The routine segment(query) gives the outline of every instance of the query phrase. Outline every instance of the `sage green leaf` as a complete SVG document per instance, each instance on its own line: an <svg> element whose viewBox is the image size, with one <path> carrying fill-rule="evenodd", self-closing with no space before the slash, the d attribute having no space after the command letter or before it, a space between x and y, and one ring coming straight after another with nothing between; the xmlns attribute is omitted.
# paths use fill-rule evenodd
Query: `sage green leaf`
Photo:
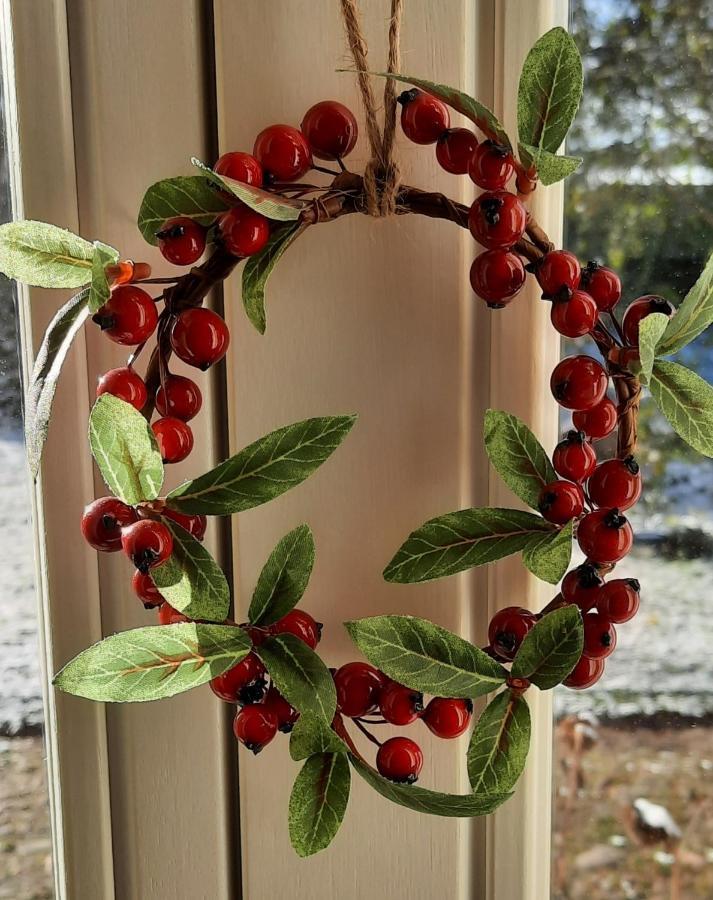
<svg viewBox="0 0 713 900"><path fill-rule="evenodd" d="M678 352L702 333L713 321L713 253L709 258L703 271L678 308L676 314L668 320L668 325L658 344L657 356L667 356Z"/></svg>
<svg viewBox="0 0 713 900"><path fill-rule="evenodd" d="M173 552L167 561L151 569L152 580L164 598L174 608L192 619L222 622L227 618L230 604L230 590L224 574L204 545L174 521L163 517L162 522L170 529L173 536Z"/></svg>
<svg viewBox="0 0 713 900"><path fill-rule="evenodd" d="M168 495L169 506L182 512L194 514L227 515L247 510L273 499L302 482L326 461L346 437L357 419L355 415L313 418L278 429L259 439L209 472L179 486Z"/></svg>
<svg viewBox="0 0 713 900"><path fill-rule="evenodd" d="M652 396L657 405L678 435L692 447L704 456L713 457L713 387L698 375L681 365L671 362L657 361L654 365L649 387Z"/></svg>
<svg viewBox="0 0 713 900"><path fill-rule="evenodd" d="M351 775L347 755L343 753L323 753L311 757L306 761L294 783L289 802L288 823L291 844L299 857L308 857L326 848L336 836L344 817L349 799Z"/></svg>
<svg viewBox="0 0 713 900"><path fill-rule="evenodd" d="M291 199L233 179L216 173L198 159L192 158L191 163L201 170L209 180L235 197L257 212L269 219L279 221L296 221L307 204L302 201Z"/></svg>
<svg viewBox="0 0 713 900"><path fill-rule="evenodd" d="M114 634L86 649L68 663L56 676L53 683L62 691L96 701L111 702L141 702L169 697L202 684L232 667L249 652L252 643L240 627L193 623L179 623L170 625L148 626Z"/></svg>
<svg viewBox="0 0 713 900"><path fill-rule="evenodd" d="M448 513L430 520L412 533L397 552L384 571L385 581L407 583L422 582L450 575L503 558L528 547L534 536L553 531L554 527L540 517L525 511L501 508L475 508Z"/></svg>
<svg viewBox="0 0 713 900"><path fill-rule="evenodd" d="M28 220L23 220L0 225L0 271L8 277L33 286L52 288L77 288L89 283L91 279L94 248L92 244L69 231L47 223Z"/></svg>
<svg viewBox="0 0 713 900"><path fill-rule="evenodd" d="M537 150L546 150L554 155L563 142L573 121L582 98L583 86L583 74L581 57L573 39L564 28L556 27L547 32L533 45L524 62L519 82L517 112L519 142Z"/></svg>
<svg viewBox="0 0 713 900"><path fill-rule="evenodd" d="M347 746L322 717L307 713L303 713L296 722L290 735L290 742L289 747L291 758L296 761L300 761L316 754L345 752L348 750Z"/></svg>
<svg viewBox="0 0 713 900"><path fill-rule="evenodd" d="M310 713L331 723L336 707L336 692L331 674L318 655L293 634L280 634L267 640L254 650L267 669L278 690L293 707L301 713Z"/></svg>
<svg viewBox="0 0 713 900"><path fill-rule="evenodd" d="M583 162L582 158L558 155L537 147L519 142L519 150L520 158L527 169L534 168L541 182L546 186L554 184L568 177L576 171Z"/></svg>
<svg viewBox="0 0 713 900"><path fill-rule="evenodd" d="M547 690L561 683L573 669L581 657L583 646L583 625L581 612L576 605L571 604L546 614L541 618L525 637L516 655L511 668L512 678L526 678L542 690Z"/></svg>
<svg viewBox="0 0 713 900"><path fill-rule="evenodd" d="M470 784L475 795L506 792L514 787L524 768L530 744L531 722L528 704L522 696L510 691L503 691L492 700L481 714L472 733L467 754L467 765Z"/></svg>
<svg viewBox="0 0 713 900"><path fill-rule="evenodd" d="M26 397L24 415L25 440L29 466L33 479L37 476L48 429L53 401L60 372L73 340L83 326L89 314L88 305L89 289L85 288L63 305L53 318L44 335L36 357Z"/></svg>
<svg viewBox="0 0 713 900"><path fill-rule="evenodd" d="M118 251L111 247L95 240L91 272L91 280L89 300L89 310L94 313L99 310L110 297L110 288L106 273L106 266L116 262L119 257Z"/></svg>
<svg viewBox="0 0 713 900"><path fill-rule="evenodd" d="M523 561L528 570L538 578L551 584L557 584L562 578L569 567L572 552L573 522L570 522L560 529L544 535L533 538L531 544L523 550Z"/></svg>
<svg viewBox="0 0 713 900"><path fill-rule="evenodd" d="M352 639L369 661L394 680L416 690L443 697L474 698L490 692L501 685L508 677L507 671L488 655L457 635L426 620L411 616L383 615L347 622L345 626Z"/></svg>
<svg viewBox="0 0 713 900"><path fill-rule="evenodd" d="M645 385L650 381L656 357L660 355L658 349L659 342L670 322L669 317L661 313L651 313L642 320L639 327L639 344L640 368L639 378Z"/></svg>
<svg viewBox="0 0 713 900"><path fill-rule="evenodd" d="M143 197L138 216L138 227L145 240L152 245L158 245L157 233L160 232L167 220L176 216L187 217L206 227L212 224L219 214L226 211L230 204L204 176L181 176L160 181L150 186Z"/></svg>
<svg viewBox="0 0 713 900"><path fill-rule="evenodd" d="M265 300L265 290L267 281L277 263L287 249L308 226L304 223L299 224L291 223L276 228L271 235L269 241L260 252L248 258L242 273L242 301L249 320L260 334L264 334L266 327Z"/></svg>
<svg viewBox="0 0 713 900"><path fill-rule="evenodd" d="M256 585L248 613L248 622L257 625L269 625L279 620L294 608L302 597L310 579L315 559L315 548L313 535L308 525L303 524L291 531L280 540L272 552L261 572Z"/></svg>
<svg viewBox="0 0 713 900"><path fill-rule="evenodd" d="M491 463L507 486L522 500L534 509L538 508L539 495L543 487L557 478L548 455L528 426L516 416L499 410L488 409L484 419L484 445Z"/></svg>
<svg viewBox="0 0 713 900"><path fill-rule="evenodd" d="M459 795L437 792L412 785L398 784L384 778L362 760L350 755L351 764L360 776L373 788L386 799L417 812L446 817L476 817L490 814L507 800L513 794L509 793L491 793Z"/></svg>
<svg viewBox="0 0 713 900"><path fill-rule="evenodd" d="M93 456L107 485L114 495L130 505L157 498L162 485L164 472L161 456L152 430L144 417L130 404L110 394L103 394L95 402L89 421L89 440Z"/></svg>

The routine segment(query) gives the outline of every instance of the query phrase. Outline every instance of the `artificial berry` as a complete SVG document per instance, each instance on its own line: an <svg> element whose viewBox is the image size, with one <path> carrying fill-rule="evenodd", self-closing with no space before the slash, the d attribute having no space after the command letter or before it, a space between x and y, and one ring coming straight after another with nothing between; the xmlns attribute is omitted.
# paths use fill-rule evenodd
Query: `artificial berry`
<svg viewBox="0 0 713 900"><path fill-rule="evenodd" d="M395 737L386 741L380 746L376 759L377 769L382 776L394 782L411 784L417 781L423 765L423 754L419 745L409 738L401 737Z"/></svg>
<svg viewBox="0 0 713 900"><path fill-rule="evenodd" d="M141 519L123 528L121 534L121 542L123 550L140 572L145 573L151 568L164 562L170 557L173 547L173 540L171 532L165 524L149 519Z"/></svg>
<svg viewBox="0 0 713 900"><path fill-rule="evenodd" d="M167 220L164 224L162 229L157 234L159 249L166 260L174 265L185 266L192 265L204 254L206 243L206 232L203 227L188 217L177 217Z"/></svg>
<svg viewBox="0 0 713 900"><path fill-rule="evenodd" d="M349 154L356 144L358 133L358 126L354 115L346 106L336 101L326 100L315 104L306 112L301 124L301 130L314 156L323 160L336 160Z"/></svg>
<svg viewBox="0 0 713 900"><path fill-rule="evenodd" d="M587 612L596 606L599 601L604 582L595 566L585 563L566 573L564 577L560 588L562 597L565 602L576 604L583 612Z"/></svg>
<svg viewBox="0 0 713 900"><path fill-rule="evenodd" d="M233 727L235 736L244 746L256 755L276 736L278 729L278 720L276 714L269 708L260 703L259 705L246 706L239 710L234 720Z"/></svg>
<svg viewBox="0 0 713 900"><path fill-rule="evenodd" d="M594 329L598 316L598 309L592 297L584 291L564 288L554 297L551 308L551 321L554 328L562 335L570 338L579 337L589 333Z"/></svg>
<svg viewBox="0 0 713 900"><path fill-rule="evenodd" d="M446 739L453 739L463 734L470 725L473 709L472 701L468 699L444 698L435 697L430 701L422 717L429 730L438 737Z"/></svg>
<svg viewBox="0 0 713 900"><path fill-rule="evenodd" d="M136 570L132 578L132 587L135 593L142 601L146 609L158 607L164 603L164 598L160 593L149 574Z"/></svg>
<svg viewBox="0 0 713 900"><path fill-rule="evenodd" d="M599 680L604 673L605 663L603 659L592 659L583 655L572 671L564 681L564 685L575 690L583 690L589 688Z"/></svg>
<svg viewBox="0 0 713 900"><path fill-rule="evenodd" d="M98 379L96 393L97 397L107 393L112 395L132 405L139 411L143 408L147 399L147 391L143 379L130 367L122 367L109 370Z"/></svg>
<svg viewBox="0 0 713 900"><path fill-rule="evenodd" d="M580 284L593 298L600 311L611 311L620 299L622 288L620 278L612 269L590 261L583 270Z"/></svg>
<svg viewBox="0 0 713 900"><path fill-rule="evenodd" d="M182 420L174 417L163 417L152 423L151 427L156 439L161 456L164 463L176 463L185 459L192 451L194 442L192 430L188 424Z"/></svg>
<svg viewBox="0 0 713 900"><path fill-rule="evenodd" d="M192 380L186 377L172 374L166 377L156 392L155 402L156 408L161 416L168 416L180 419L186 422L194 418L200 410L202 405L202 397L200 389Z"/></svg>
<svg viewBox="0 0 713 900"><path fill-rule="evenodd" d="M469 208L469 227L472 234L479 243L489 249L510 249L522 236L526 227L527 213L524 206L515 194L503 190L486 192L480 195Z"/></svg>
<svg viewBox="0 0 713 900"><path fill-rule="evenodd" d="M265 174L270 176L273 180L290 182L301 178L313 165L309 146L303 134L293 126L277 124L266 128L257 135L252 153L262 166Z"/></svg>
<svg viewBox="0 0 713 900"><path fill-rule="evenodd" d="M220 235L226 248L232 255L243 258L253 255L263 249L269 239L270 233L269 220L246 205L239 203L220 217L219 222Z"/></svg>
<svg viewBox="0 0 713 900"><path fill-rule="evenodd" d="M517 254L504 250L488 250L478 255L471 266L470 279L474 292L485 301L490 308L504 308L522 288L526 278L525 270L521 259Z"/></svg>
<svg viewBox="0 0 713 900"><path fill-rule="evenodd" d="M415 143L423 145L436 143L443 133L450 127L450 116L447 106L438 98L414 88L402 93L398 98L398 102L402 104L401 119L401 126L406 137Z"/></svg>
<svg viewBox="0 0 713 900"><path fill-rule="evenodd" d="M531 612L524 608L512 606L498 611L491 620L488 629L488 638L490 645L501 659L512 660L526 635L535 624L536 618Z"/></svg>
<svg viewBox="0 0 713 900"><path fill-rule="evenodd" d="M165 625L189 622L189 618L171 606L168 602L164 602L158 609L158 620L160 625Z"/></svg>
<svg viewBox="0 0 713 900"><path fill-rule="evenodd" d="M257 656L251 651L233 667L211 679L210 685L215 695L221 699L231 703L252 704L260 702L263 698L266 686L265 673L265 667Z"/></svg>
<svg viewBox="0 0 713 900"><path fill-rule="evenodd" d="M314 650L319 642L321 636L322 624L317 622L311 615L301 610L294 609L271 626L271 633L276 634L291 634L298 638Z"/></svg>
<svg viewBox="0 0 713 900"><path fill-rule="evenodd" d="M385 679L382 673L369 664L360 662L351 662L340 667L333 675L337 694L337 704L339 711L348 717L357 717L362 716L375 709L378 703L380 692L385 685Z"/></svg>
<svg viewBox="0 0 713 900"><path fill-rule="evenodd" d="M615 563L624 557L630 551L633 541L633 532L627 519L615 508L608 509L604 508L588 513L579 523L577 531L577 538L582 552L594 562L602 564Z"/></svg>
<svg viewBox="0 0 713 900"><path fill-rule="evenodd" d="M412 723L420 716L424 709L422 693L395 682L391 682L380 691L378 703L381 714L386 721L396 726L404 726Z"/></svg>
<svg viewBox="0 0 713 900"><path fill-rule="evenodd" d="M158 320L158 315L155 303L148 293L135 285L127 284L114 288L108 300L93 317L93 321L99 325L102 331L114 342L124 345L137 345L147 340L155 330Z"/></svg>
<svg viewBox="0 0 713 900"><path fill-rule="evenodd" d="M277 719L278 725L278 730L284 733L289 733L292 729L299 716L299 712L293 708L274 686L275 685L271 685L265 697L263 705L274 713Z"/></svg>
<svg viewBox="0 0 713 900"><path fill-rule="evenodd" d="M204 538L207 526L207 519L205 515L199 514L187 514L165 507L162 511L162 515L170 519L178 524L185 530L191 534L196 540L200 541Z"/></svg>
<svg viewBox="0 0 713 900"><path fill-rule="evenodd" d="M614 579L606 583L601 590L597 602L597 611L610 621L616 624L620 624L628 621L634 617L638 611L640 603L640 584L638 580L630 578L628 579Z"/></svg>
<svg viewBox="0 0 713 900"><path fill-rule="evenodd" d="M583 355L566 357L559 362L553 371L550 382L551 390L558 403L565 408L573 410L588 410L598 405L604 399L608 384L608 377L603 367L593 358Z"/></svg>
<svg viewBox="0 0 713 900"><path fill-rule="evenodd" d="M580 516L584 509L584 493L582 487L578 484L570 481L558 480L545 485L540 492L538 503L538 507L541 513L546 520L555 524L563 525L571 520Z"/></svg>
<svg viewBox="0 0 713 900"><path fill-rule="evenodd" d="M555 448L552 459L555 471L563 478L578 482L584 482L595 469L597 459L595 450L587 440L584 431L570 430L562 441Z"/></svg>
<svg viewBox="0 0 713 900"><path fill-rule="evenodd" d="M574 292L578 288L580 283L581 267L575 255L565 250L555 250L546 254L538 264L535 271L536 277L543 293L543 298L552 299L565 287Z"/></svg>
<svg viewBox="0 0 713 900"><path fill-rule="evenodd" d="M617 407L610 398L604 397L598 404L587 410L574 411L572 418L574 427L583 432L592 440L598 440L606 437L614 431L618 422L618 414Z"/></svg>
<svg viewBox="0 0 713 900"><path fill-rule="evenodd" d="M471 157L468 172L472 181L481 188L487 191L495 191L503 189L513 176L515 169L512 155L507 148L492 141L486 140L477 146Z"/></svg>
<svg viewBox="0 0 713 900"><path fill-rule="evenodd" d="M617 638L616 631L611 621L599 612L590 612L583 617L584 633L584 644L583 655L593 659L605 659L615 650Z"/></svg>
<svg viewBox="0 0 713 900"><path fill-rule="evenodd" d="M177 318L172 328L170 336L171 345L177 356L189 365L205 370L223 358L227 350L229 342L229 332L225 321L216 313L211 310L201 307L184 310Z"/></svg>
<svg viewBox="0 0 713 900"><path fill-rule="evenodd" d="M85 507L81 520L81 530L84 538L92 547L100 551L111 552L120 550L122 545L121 530L137 521L137 513L132 507L113 497L105 497L96 500Z"/></svg>
<svg viewBox="0 0 713 900"><path fill-rule="evenodd" d="M216 173L239 182L258 187L263 185L263 170L261 165L254 156L243 152L235 151L223 154L217 161L214 167Z"/></svg>
<svg viewBox="0 0 713 900"><path fill-rule="evenodd" d="M670 302L659 296L653 295L645 295L635 300L627 307L622 320L622 332L626 345L638 346L640 324L642 319L653 313L660 313L670 317L675 313L675 307Z"/></svg>
<svg viewBox="0 0 713 900"><path fill-rule="evenodd" d="M641 495L642 483L639 465L632 455L624 459L613 459L605 461L596 467L588 482L587 488L590 499L597 507L616 507L621 510L626 510L635 504Z"/></svg>
<svg viewBox="0 0 713 900"><path fill-rule="evenodd" d="M471 158L478 145L477 137L471 130L464 128L449 128L441 134L437 141L436 148L436 159L443 169L452 174L463 175L468 172Z"/></svg>

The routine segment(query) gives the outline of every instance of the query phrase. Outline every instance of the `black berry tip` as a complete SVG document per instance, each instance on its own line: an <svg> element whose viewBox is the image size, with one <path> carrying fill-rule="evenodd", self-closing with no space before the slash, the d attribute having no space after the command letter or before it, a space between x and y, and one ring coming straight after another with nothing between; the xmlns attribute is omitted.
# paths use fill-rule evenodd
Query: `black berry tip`
<svg viewBox="0 0 713 900"><path fill-rule="evenodd" d="M516 637L513 633L501 631L497 633L495 643L497 649L498 645L506 654L511 654L516 649L517 641Z"/></svg>
<svg viewBox="0 0 713 900"><path fill-rule="evenodd" d="M293 731L294 723L290 722L286 722L278 725L278 730L282 733L288 734Z"/></svg>
<svg viewBox="0 0 713 900"><path fill-rule="evenodd" d="M627 519L620 512L618 508L612 508L604 518L604 524L608 527L616 529L622 528L627 523Z"/></svg>
<svg viewBox="0 0 713 900"><path fill-rule="evenodd" d="M486 304L489 309L496 310L505 308L506 304L502 303L490 302Z"/></svg>
<svg viewBox="0 0 713 900"><path fill-rule="evenodd" d="M572 444L583 444L587 442L587 437L585 432L577 430L569 430L566 436L567 443Z"/></svg>
<svg viewBox="0 0 713 900"><path fill-rule="evenodd" d="M423 695L421 692L414 692L411 696L412 707L414 711L419 713L423 712L424 708Z"/></svg>
<svg viewBox="0 0 713 900"><path fill-rule="evenodd" d="M629 578L631 579L627 579L627 583L632 589L638 593L641 587L639 580L634 578Z"/></svg>
<svg viewBox="0 0 713 900"><path fill-rule="evenodd" d="M633 455L623 460L624 464L627 469L632 475L636 475L639 473L640 469L638 462L635 459Z"/></svg>
<svg viewBox="0 0 713 900"><path fill-rule="evenodd" d="M408 90L401 93L397 98L397 102L404 106L411 102L418 97L421 91L416 88L412 88Z"/></svg>
<svg viewBox="0 0 713 900"><path fill-rule="evenodd" d="M98 312L92 317L92 321L100 327L101 331L105 331L113 327L115 323L115 319L113 316L104 314Z"/></svg>
<svg viewBox="0 0 713 900"><path fill-rule="evenodd" d="M257 743L251 742L249 743L245 743L245 747L249 750L255 755L259 754L263 749L265 745Z"/></svg>
<svg viewBox="0 0 713 900"><path fill-rule="evenodd" d="M470 698L466 698L464 702L465 707L468 713L472 714L474 707L472 700Z"/></svg>
<svg viewBox="0 0 713 900"><path fill-rule="evenodd" d="M557 302L567 302L571 299L573 292L571 288L567 285L563 285L554 293L553 299Z"/></svg>
<svg viewBox="0 0 713 900"><path fill-rule="evenodd" d="M600 587L604 582L595 566L590 563L584 563L577 568L577 580L579 585L583 588L593 588Z"/></svg>

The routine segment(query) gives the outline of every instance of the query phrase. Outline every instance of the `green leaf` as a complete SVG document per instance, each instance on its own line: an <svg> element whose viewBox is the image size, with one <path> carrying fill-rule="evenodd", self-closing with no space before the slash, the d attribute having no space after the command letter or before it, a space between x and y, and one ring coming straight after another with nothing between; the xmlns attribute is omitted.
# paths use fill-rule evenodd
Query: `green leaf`
<svg viewBox="0 0 713 900"><path fill-rule="evenodd" d="M696 338L713 322L713 253L709 258L703 271L678 308L676 314L668 320L668 325L657 347L657 356L666 356L676 353Z"/></svg>
<svg viewBox="0 0 713 900"><path fill-rule="evenodd" d="M225 190L254 210L269 219L277 221L296 221L307 204L302 201L291 199L233 179L216 173L198 159L191 158L192 164L198 168L217 186Z"/></svg>
<svg viewBox="0 0 713 900"><path fill-rule="evenodd" d="M411 534L384 570L384 579L390 582L407 583L422 582L450 575L497 560L522 550L529 546L534 536L554 530L553 526L534 514L518 510L499 508L476 508L453 512L431 519Z"/></svg>
<svg viewBox="0 0 713 900"><path fill-rule="evenodd" d="M206 548L187 531L171 519L163 518L163 522L173 534L173 551L168 560L162 564L151 569L151 578L162 595L172 607L192 619L222 622L227 618L230 602L230 590L224 574Z"/></svg>
<svg viewBox="0 0 713 900"><path fill-rule="evenodd" d="M341 825L348 804L351 776L346 753L323 753L311 757L306 761L294 783L289 802L288 822L291 844L299 857L308 857L326 848L335 837Z"/></svg>
<svg viewBox="0 0 713 900"><path fill-rule="evenodd" d="M534 167L541 182L546 186L554 184L568 177L576 171L583 162L582 158L558 155L537 147L520 142L518 146L521 161L528 169Z"/></svg>
<svg viewBox="0 0 713 900"><path fill-rule="evenodd" d="M168 495L169 506L179 511L194 514L227 515L247 510L273 499L302 482L327 460L348 434L356 420L356 415L313 418L281 428L261 438L207 473L181 485Z"/></svg>
<svg viewBox="0 0 713 900"><path fill-rule="evenodd" d="M474 698L492 691L507 679L507 671L488 655L457 635L430 622L413 616L382 615L344 623L351 638L370 662L394 680L415 690L444 697Z"/></svg>
<svg viewBox="0 0 713 900"><path fill-rule="evenodd" d="M457 795L437 792L412 785L397 784L382 777L362 760L350 754L350 760L355 770L373 788L386 799L417 812L446 817L475 817L490 814L510 797L511 793Z"/></svg>
<svg viewBox="0 0 713 900"><path fill-rule="evenodd" d="M242 301L249 320L260 334L264 334L266 327L265 302L265 290L267 281L277 263L287 249L307 227L306 223L297 224L291 223L275 229L263 250L248 258L242 273Z"/></svg>
<svg viewBox="0 0 713 900"><path fill-rule="evenodd" d="M511 677L528 679L542 690L547 690L561 683L570 673L581 657L583 646L583 625L581 612L576 605L570 604L547 614L537 622L524 639L516 655L511 668Z"/></svg>
<svg viewBox="0 0 713 900"><path fill-rule="evenodd" d="M551 584L557 584L565 574L569 566L572 551L573 521L569 523L560 529L540 537L533 538L531 543L523 552L523 561L528 570L538 578Z"/></svg>
<svg viewBox="0 0 713 900"><path fill-rule="evenodd" d="M303 524L291 531L280 540L271 554L261 572L256 585L248 613L248 622L257 625L268 625L277 621L295 607L303 595L309 581L315 560L315 548L313 535L308 525Z"/></svg>
<svg viewBox="0 0 713 900"><path fill-rule="evenodd" d="M91 272L91 280L89 300L89 310L94 313L99 310L110 297L110 288L105 269L107 265L115 263L119 257L118 251L102 242L95 241Z"/></svg>
<svg viewBox="0 0 713 900"><path fill-rule="evenodd" d="M95 403L89 419L89 439L92 453L107 485L114 495L130 505L157 498L163 482L163 464L152 429L144 417L130 404L110 394L102 394Z"/></svg>
<svg viewBox="0 0 713 900"><path fill-rule="evenodd" d="M0 224L0 271L9 277L33 286L52 288L78 288L90 282L94 249L92 244L71 232L46 223L28 220Z"/></svg>
<svg viewBox="0 0 713 900"><path fill-rule="evenodd" d="M67 664L55 677L54 684L62 691L93 700L107 702L134 702L154 700L169 697L202 684L232 667L251 650L251 642L243 630L235 626L213 625L194 623L179 623L170 625L148 626L114 634L86 649Z"/></svg>
<svg viewBox="0 0 713 900"><path fill-rule="evenodd" d="M639 375L641 381L646 385L650 381L655 360L658 355L658 344L671 320L667 315L660 313L652 313L642 319L639 329L639 352L641 369Z"/></svg>
<svg viewBox="0 0 713 900"><path fill-rule="evenodd" d="M713 457L713 387L698 375L683 366L671 362L657 361L654 365L649 387L652 397L677 434L692 447L704 456Z"/></svg>
<svg viewBox="0 0 713 900"><path fill-rule="evenodd" d="M515 786L524 768L529 748L531 732L531 722L528 704L522 696L510 691L503 691L492 700L482 713L472 733L467 754L467 766L470 783L474 794L508 792Z"/></svg>
<svg viewBox="0 0 713 900"><path fill-rule="evenodd" d="M347 746L322 717L307 713L303 713L295 724L290 735L290 743L289 747L291 758L297 762L319 753L327 753L344 752L348 750Z"/></svg>
<svg viewBox="0 0 713 900"><path fill-rule="evenodd" d="M168 219L178 216L187 217L206 227L212 224L219 214L229 209L230 205L204 176L181 176L160 181L150 186L143 197L138 216L138 227L145 240L152 245L158 245L157 233L161 230Z"/></svg>
<svg viewBox="0 0 713 900"><path fill-rule="evenodd" d="M24 420L26 450L30 469L33 479L37 476L48 429L53 401L60 372L73 340L83 326L89 314L88 305L89 289L85 288L70 299L56 314L46 330L36 357L25 403Z"/></svg>
<svg viewBox="0 0 713 900"><path fill-rule="evenodd" d="M484 445L491 463L507 486L522 500L534 509L538 508L539 495L543 487L557 478L547 453L525 423L513 415L499 410L488 409L484 419Z"/></svg>
<svg viewBox="0 0 713 900"><path fill-rule="evenodd" d="M530 153L542 150L555 154L563 142L573 121L582 98L583 86L583 74L581 57L574 41L564 28L557 27L550 30L535 43L525 59L519 82L517 112L519 141L530 148Z"/></svg>
<svg viewBox="0 0 713 900"><path fill-rule="evenodd" d="M336 707L336 692L331 674L318 655L293 634L280 634L267 640L254 650L267 669L278 690L293 707L303 714L308 713L321 717L328 722L332 721Z"/></svg>

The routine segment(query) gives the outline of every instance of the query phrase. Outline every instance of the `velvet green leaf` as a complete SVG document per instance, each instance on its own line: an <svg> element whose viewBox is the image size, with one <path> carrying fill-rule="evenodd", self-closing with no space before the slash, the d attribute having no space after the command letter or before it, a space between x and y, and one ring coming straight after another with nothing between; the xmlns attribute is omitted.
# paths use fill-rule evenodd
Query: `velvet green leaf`
<svg viewBox="0 0 713 900"><path fill-rule="evenodd" d="M179 216L189 218L206 227L212 224L220 213L225 212L230 205L205 176L181 176L157 182L148 188L143 198L138 215L138 227L145 240L152 245L158 245L157 233L161 230L168 219Z"/></svg>
<svg viewBox="0 0 713 900"><path fill-rule="evenodd" d="M676 353L696 338L713 322L713 253L709 258L703 271L679 307L675 315L670 320L657 348L657 356L666 356Z"/></svg>
<svg viewBox="0 0 713 900"><path fill-rule="evenodd" d="M658 345L660 340L670 322L669 317L661 313L653 313L642 319L639 328L639 343L640 369L639 378L645 385L650 381L655 360L659 356Z"/></svg>
<svg viewBox="0 0 713 900"><path fill-rule="evenodd" d="M692 447L704 456L713 457L713 387L695 373L683 366L672 362L658 361L654 364L649 386L652 397L677 434Z"/></svg>
<svg viewBox="0 0 713 900"><path fill-rule="evenodd" d="M119 257L118 251L102 242L95 241L91 272L91 280L89 300L89 308L91 312L96 312L106 303L110 295L110 287L106 272L106 266L116 262Z"/></svg>
<svg viewBox="0 0 713 900"><path fill-rule="evenodd" d="M327 721L320 716L310 713L302 713L294 726L290 736L289 750L293 760L300 761L316 754L345 752L348 748L338 735L334 732Z"/></svg>
<svg viewBox="0 0 713 900"><path fill-rule="evenodd" d="M304 764L294 783L290 798L288 819L291 844L299 857L308 857L326 848L336 836L344 817L349 799L351 775L347 755L343 753L322 753L310 757Z"/></svg>
<svg viewBox="0 0 713 900"><path fill-rule="evenodd" d="M581 657L583 646L583 625L581 612L576 605L571 604L546 614L541 618L526 636L517 652L510 671L514 678L526 678L542 690L548 690L561 683L570 673Z"/></svg>
<svg viewBox="0 0 713 900"><path fill-rule="evenodd" d="M261 572L256 585L248 613L249 622L256 625L268 625L277 621L293 609L301 599L308 584L315 560L315 548L313 535L308 525L303 524L291 531L280 540L272 552Z"/></svg>
<svg viewBox="0 0 713 900"><path fill-rule="evenodd" d="M47 223L28 220L21 220L0 225L0 271L8 277L33 286L52 288L77 288L89 283L92 278L92 264L94 256L94 245L69 231Z"/></svg>
<svg viewBox="0 0 713 900"><path fill-rule="evenodd" d="M491 463L507 486L522 500L535 510L538 506L539 495L544 485L554 481L557 477L548 455L528 426L514 415L498 410L490 409L486 411L484 422L484 440L486 451Z"/></svg>
<svg viewBox="0 0 713 900"><path fill-rule="evenodd" d="M269 219L279 221L294 221L298 219L306 204L302 201L291 199L236 180L216 173L198 159L192 157L191 162L204 173L206 177L218 187L226 191L257 212Z"/></svg>
<svg viewBox="0 0 713 900"><path fill-rule="evenodd" d="M301 713L310 713L331 723L336 709L336 693L332 676L318 655L293 634L280 634L266 641L254 649L262 661L279 691L293 707Z"/></svg>
<svg viewBox="0 0 713 900"><path fill-rule="evenodd" d="M546 186L554 184L568 177L576 171L583 161L581 158L555 154L541 148L519 142L519 149L520 158L526 168L534 168L541 182Z"/></svg>
<svg viewBox="0 0 713 900"><path fill-rule="evenodd" d="M523 550L523 561L528 570L538 578L550 584L557 584L562 578L569 567L572 551L573 523L571 522L559 529L542 536L534 537L529 546Z"/></svg>
<svg viewBox="0 0 713 900"><path fill-rule="evenodd" d="M474 794L507 792L513 788L521 775L526 761L530 743L531 727L529 707L523 696L506 690L500 693L492 700L481 714L472 733L467 754L467 766L470 783Z"/></svg>
<svg viewBox="0 0 713 900"><path fill-rule="evenodd" d="M286 250L307 227L306 224L289 223L278 227L273 231L267 244L260 252L248 258L242 273L242 301L249 320L260 334L264 334L266 328L265 297L266 283L275 266Z"/></svg>

